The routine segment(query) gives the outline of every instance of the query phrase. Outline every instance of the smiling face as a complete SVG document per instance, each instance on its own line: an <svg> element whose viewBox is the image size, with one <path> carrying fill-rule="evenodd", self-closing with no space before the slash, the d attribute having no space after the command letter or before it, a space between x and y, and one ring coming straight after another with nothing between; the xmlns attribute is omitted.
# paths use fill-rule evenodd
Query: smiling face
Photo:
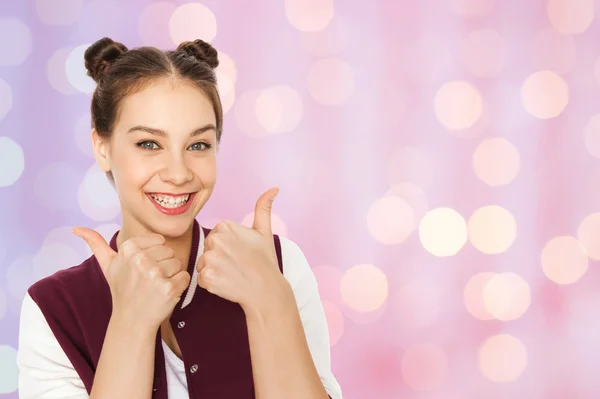
<svg viewBox="0 0 600 399"><path fill-rule="evenodd" d="M172 239L188 233L194 219L212 194L216 181L216 117L211 102L201 90L185 82L168 79L160 79L138 92L126 97L121 103L119 117L109 140L103 140L94 133L93 137L96 159L103 170L112 173L123 213L123 229L129 237L154 232Z"/></svg>

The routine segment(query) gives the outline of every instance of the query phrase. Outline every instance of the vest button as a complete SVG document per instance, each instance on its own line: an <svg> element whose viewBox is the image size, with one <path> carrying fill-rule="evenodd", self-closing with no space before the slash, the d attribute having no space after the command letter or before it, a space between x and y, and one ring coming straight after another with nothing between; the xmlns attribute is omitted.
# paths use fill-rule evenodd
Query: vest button
<svg viewBox="0 0 600 399"><path fill-rule="evenodd" d="M178 328L180 329L184 327L185 326L185 322L184 321L180 321L178 324Z"/></svg>
<svg viewBox="0 0 600 399"><path fill-rule="evenodd" d="M197 372L198 368L198 365L197 364L193 364L195 365L191 366L190 371L192 374L196 372Z"/></svg>

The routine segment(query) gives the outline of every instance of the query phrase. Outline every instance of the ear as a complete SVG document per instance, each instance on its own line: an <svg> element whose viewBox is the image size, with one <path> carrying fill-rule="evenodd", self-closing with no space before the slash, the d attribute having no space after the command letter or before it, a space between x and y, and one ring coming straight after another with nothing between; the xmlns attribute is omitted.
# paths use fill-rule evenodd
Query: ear
<svg viewBox="0 0 600 399"><path fill-rule="evenodd" d="M109 141L101 137L96 130L97 129L92 129L91 133L94 152L94 156L97 162L101 169L105 172L110 172L110 162Z"/></svg>

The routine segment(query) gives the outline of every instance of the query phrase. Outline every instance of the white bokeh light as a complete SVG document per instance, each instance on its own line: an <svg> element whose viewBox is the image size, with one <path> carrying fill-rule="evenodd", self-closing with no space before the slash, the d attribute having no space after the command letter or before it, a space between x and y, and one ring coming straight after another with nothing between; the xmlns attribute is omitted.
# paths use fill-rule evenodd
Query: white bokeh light
<svg viewBox="0 0 600 399"><path fill-rule="evenodd" d="M169 29L171 40L177 45L185 41L192 41L200 39L206 42L212 42L217 33L217 22L214 13L205 5L198 3L187 3L177 7L173 12L169 22Z"/></svg>
<svg viewBox="0 0 600 399"><path fill-rule="evenodd" d="M2 320L6 315L8 311L8 299L6 294L1 288L0 291L0 323Z"/></svg>
<svg viewBox="0 0 600 399"><path fill-rule="evenodd" d="M78 199L79 205L83 213L94 221L108 221L115 218L120 212L120 205L118 197L114 188L110 183L104 171L103 172L95 163L87 172L85 177L78 190Z"/></svg>
<svg viewBox="0 0 600 399"><path fill-rule="evenodd" d="M467 241L467 227L465 219L454 209L446 207L431 209L422 219L419 226L419 234L420 240L424 248L433 255L440 257L454 256L462 249Z"/></svg>
<svg viewBox="0 0 600 399"><path fill-rule="evenodd" d="M348 101L354 92L355 88L355 74L352 67L346 62L337 58L326 58L318 61L310 68L307 79L310 94L319 104L332 106L342 104Z"/></svg>
<svg viewBox="0 0 600 399"><path fill-rule="evenodd" d="M488 313L498 320L506 321L515 320L522 316L527 310L531 303L531 296L529 284L520 276L511 272L506 272L502 273L497 273L487 280L483 290L484 305Z"/></svg>
<svg viewBox="0 0 600 399"><path fill-rule="evenodd" d="M62 94L69 95L75 94L79 92L76 88L72 86L68 79L67 72L65 67L66 61L73 49L72 47L65 47L67 48L62 48L55 51L47 62L46 72L50 86Z"/></svg>
<svg viewBox="0 0 600 399"><path fill-rule="evenodd" d="M0 66L18 66L24 63L32 51L32 34L28 26L20 20L12 17L0 17L0 54L3 54L0 58Z"/></svg>
<svg viewBox="0 0 600 399"><path fill-rule="evenodd" d="M512 335L504 334L489 337L480 347L478 357L480 370L485 377L494 382L505 382L514 381L518 379L524 371L527 365L527 351L525 345L518 339Z"/></svg>
<svg viewBox="0 0 600 399"><path fill-rule="evenodd" d="M0 187L5 187L14 184L21 176L24 170L25 164L24 154L20 145L10 138L6 137L0 137Z"/></svg>
<svg viewBox="0 0 600 399"><path fill-rule="evenodd" d="M308 32L312 32L319 31L327 27L334 15L334 0L285 0L285 11L287 19L292 26L301 31Z"/></svg>
<svg viewBox="0 0 600 399"><path fill-rule="evenodd" d="M33 274L37 280L44 278L53 274L58 271L80 264L83 260L79 254L72 248L64 244L54 243L52 244L44 245L36 255L33 260Z"/></svg>
<svg viewBox="0 0 600 399"><path fill-rule="evenodd" d="M22 301L28 288L37 281L33 273L33 262L34 256L29 254L23 254L12 262L8 267L6 274L6 282L8 291L12 297L20 301Z"/></svg>
<svg viewBox="0 0 600 399"><path fill-rule="evenodd" d="M12 108L13 105L12 90L10 86L7 82L0 78L0 121L5 117Z"/></svg>
<svg viewBox="0 0 600 399"><path fill-rule="evenodd" d="M559 76L556 72L547 70L533 73L526 79L521 88L521 95L522 103L526 111L535 117L541 119L550 119L559 116L565 109L569 101L569 88L564 79Z"/></svg>
<svg viewBox="0 0 600 399"><path fill-rule="evenodd" d="M453 81L445 84L440 88L436 94L434 102L434 108L437 119L449 130L460 130L472 127L478 120L481 117L483 108L482 99L478 89L470 83L462 81Z"/></svg>
<svg viewBox="0 0 600 399"><path fill-rule="evenodd" d="M62 26L74 24L80 18L83 5L83 0L35 0L37 14L41 21L47 25L56 26Z"/></svg>
<svg viewBox="0 0 600 399"><path fill-rule="evenodd" d="M79 45L71 50L65 61L65 68L67 79L72 86L77 90L83 93L90 94L95 90L96 84L92 78L87 75L87 70L85 66L84 53L91 44L87 44Z"/></svg>
<svg viewBox="0 0 600 399"><path fill-rule="evenodd" d="M10 346L4 345L0 345L0 369L2 372L0 375L0 394L9 394L17 391L18 385L19 370L17 364L17 350Z"/></svg>
<svg viewBox="0 0 600 399"><path fill-rule="evenodd" d="M341 294L344 302L353 310L359 312L372 312L377 310L386 302L388 295L388 279L384 272L375 266L370 264L361 264L352 267L345 272L340 283Z"/></svg>
<svg viewBox="0 0 600 399"><path fill-rule="evenodd" d="M507 185L516 178L521 166L520 155L517 149L511 142L504 138L500 137L493 137L485 140L478 145L473 154L472 162L474 171L478 178L488 185L493 187Z"/></svg>
<svg viewBox="0 0 600 399"><path fill-rule="evenodd" d="M550 22L553 27L562 34L567 35L578 34L582 33L588 29L594 20L594 0L547 0L547 14Z"/></svg>
<svg viewBox="0 0 600 399"><path fill-rule="evenodd" d="M91 122L91 115L88 111L79 118L75 124L74 132L75 138L75 142L78 149L84 154L90 157L94 156L92 140L91 131L92 131Z"/></svg>
<svg viewBox="0 0 600 399"><path fill-rule="evenodd" d="M468 233L469 239L472 245L481 252L487 254L497 254L507 251L513 244L516 239L517 233L517 225L514 216L506 209L496 205L478 207L469 219L468 224Z"/></svg>
<svg viewBox="0 0 600 399"><path fill-rule="evenodd" d="M224 115L231 109L236 99L235 85L237 80L237 68L235 63L229 55L221 51L218 51L219 66L215 69L215 73L217 81L217 85L221 99L223 112Z"/></svg>
<svg viewBox="0 0 600 399"><path fill-rule="evenodd" d="M547 242L542 251L541 256L542 269L545 275L553 282L563 285L575 283L587 272L589 260L584 245L574 237L570 236L559 236L553 238Z"/></svg>

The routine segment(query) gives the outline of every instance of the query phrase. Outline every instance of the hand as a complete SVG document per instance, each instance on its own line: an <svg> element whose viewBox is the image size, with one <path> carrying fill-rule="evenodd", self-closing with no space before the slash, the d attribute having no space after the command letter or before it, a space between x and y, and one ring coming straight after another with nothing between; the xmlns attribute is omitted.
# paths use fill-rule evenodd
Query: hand
<svg viewBox="0 0 600 399"><path fill-rule="evenodd" d="M246 310L271 303L274 298L278 298L291 292L291 288L278 268L278 262L273 240L271 224L271 211L273 201L278 192L277 187L268 190L257 200L253 226L249 228L230 221L224 221L217 224L205 238L203 254L199 257L196 267L198 271L198 285L210 292L223 298L240 304Z"/></svg>
<svg viewBox="0 0 600 399"><path fill-rule="evenodd" d="M136 320L143 327L157 329L171 313L189 284L191 278L188 272L182 269L180 261L174 258L174 252L171 248L164 246L165 240L163 236L155 234L131 238L122 244L117 254L100 234L91 229L80 227L74 227L73 233L85 240L95 256L110 287L113 307L113 316L119 317L123 320Z"/></svg>

